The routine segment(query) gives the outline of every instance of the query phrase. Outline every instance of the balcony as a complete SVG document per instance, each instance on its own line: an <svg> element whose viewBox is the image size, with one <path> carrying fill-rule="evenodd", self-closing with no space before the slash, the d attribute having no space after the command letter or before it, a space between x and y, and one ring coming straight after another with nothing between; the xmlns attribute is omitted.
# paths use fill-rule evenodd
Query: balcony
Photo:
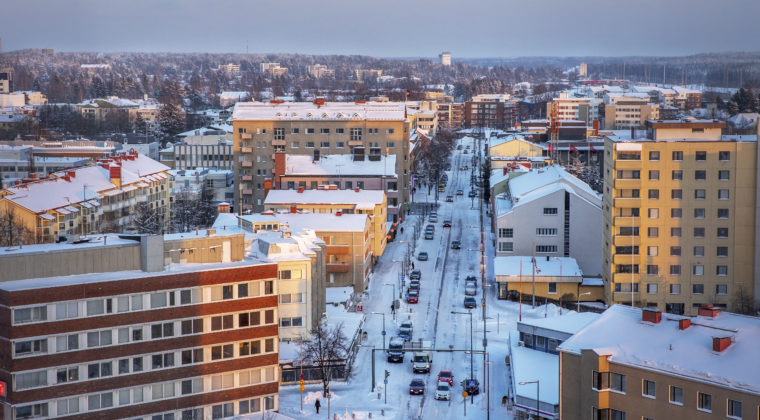
<svg viewBox="0 0 760 420"><path fill-rule="evenodd" d="M614 235L614 246L639 246L641 241L638 235L634 236Z"/></svg>
<svg viewBox="0 0 760 420"><path fill-rule="evenodd" d="M630 179L618 178L615 179L614 188L619 189L639 189L641 186L641 179Z"/></svg>
<svg viewBox="0 0 760 420"><path fill-rule="evenodd" d="M252 153L252 148L250 147L241 147L240 150L241 153Z"/></svg>
<svg viewBox="0 0 760 420"><path fill-rule="evenodd" d="M349 270L349 265L346 263L327 263L326 266L326 271L329 273L347 273Z"/></svg>
<svg viewBox="0 0 760 420"><path fill-rule="evenodd" d="M350 247L347 245L327 245L326 248L326 252L329 258L329 255L348 255L350 251Z"/></svg>
<svg viewBox="0 0 760 420"><path fill-rule="evenodd" d="M349 140L348 143L349 146L363 146L363 141L361 140Z"/></svg>
<svg viewBox="0 0 760 420"><path fill-rule="evenodd" d="M240 192L244 195L252 195L252 189L244 189Z"/></svg>
<svg viewBox="0 0 760 420"><path fill-rule="evenodd" d="M640 170L642 166L641 160L621 160L617 159L619 160L615 160L615 170Z"/></svg>
<svg viewBox="0 0 760 420"><path fill-rule="evenodd" d="M626 302L630 303L631 300L630 283L628 285L628 291L614 292L613 295L613 300L616 302ZM639 302L640 300L639 292L634 292L633 295L634 302Z"/></svg>
<svg viewBox="0 0 760 420"><path fill-rule="evenodd" d="M241 139L244 140L251 140L252 138L252 133L241 133L240 136Z"/></svg>
<svg viewBox="0 0 760 420"><path fill-rule="evenodd" d="M284 140L272 140L272 145L275 146L286 146L286 141Z"/></svg>
<svg viewBox="0 0 760 420"><path fill-rule="evenodd" d="M253 177L250 175L245 175L241 176L241 181L245 182L249 182L253 180Z"/></svg>
<svg viewBox="0 0 760 420"><path fill-rule="evenodd" d="M252 167L252 162L250 161L242 161L241 164L242 167Z"/></svg>
<svg viewBox="0 0 760 420"><path fill-rule="evenodd" d="M640 227L641 223L640 221L640 217L636 216L615 216L613 224L618 227Z"/></svg>
<svg viewBox="0 0 760 420"><path fill-rule="evenodd" d="M626 284L630 284L633 277L635 283L639 283L641 275L640 273L613 273L613 282L617 283ZM630 291L627 293L630 294ZM627 299L630 300L630 298Z"/></svg>
<svg viewBox="0 0 760 420"><path fill-rule="evenodd" d="M640 261L640 255L620 254L616 254L614 257L614 264L621 264L626 265L633 264L638 265Z"/></svg>
<svg viewBox="0 0 760 420"><path fill-rule="evenodd" d="M616 197L614 206L617 208L641 208L641 197Z"/></svg>

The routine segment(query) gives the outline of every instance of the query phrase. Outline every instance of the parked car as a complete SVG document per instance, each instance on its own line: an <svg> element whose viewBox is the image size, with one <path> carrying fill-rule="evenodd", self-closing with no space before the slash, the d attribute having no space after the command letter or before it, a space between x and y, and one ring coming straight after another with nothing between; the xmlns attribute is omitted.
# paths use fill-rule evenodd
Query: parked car
<svg viewBox="0 0 760 420"><path fill-rule="evenodd" d="M453 374L450 370L440 370L438 374L438 383L443 382L447 383L451 386L453 386L454 379Z"/></svg>
<svg viewBox="0 0 760 420"><path fill-rule="evenodd" d="M453 202L453 196L449 195L447 196L446 197L446 202Z"/></svg>
<svg viewBox="0 0 760 420"><path fill-rule="evenodd" d="M434 239L434 235L433 231L426 231L424 237L425 240L430 240ZM425 259L427 259L426 257Z"/></svg>
<svg viewBox="0 0 760 420"><path fill-rule="evenodd" d="M468 197L473 198L477 196L477 192L475 190L471 190L468 194Z"/></svg>
<svg viewBox="0 0 760 420"><path fill-rule="evenodd" d="M463 190L460 189L456 191L456 195L461 196L463 195Z"/></svg>
<svg viewBox="0 0 760 420"><path fill-rule="evenodd" d="M428 259L428 253L423 251L418 254L418 260L421 261L427 261Z"/></svg>
<svg viewBox="0 0 760 420"><path fill-rule="evenodd" d="M452 224L451 220L447 219L445 219L442 224L443 227L451 227L452 225Z"/></svg>
<svg viewBox="0 0 760 420"><path fill-rule="evenodd" d="M400 324L399 329L398 336L402 338L406 341L408 341L412 339L413 326L411 321L404 321Z"/></svg>
<svg viewBox="0 0 760 420"><path fill-rule="evenodd" d="M479 395L479 380L472 378L467 378L461 382L462 387L464 391L465 391L470 395Z"/></svg>
<svg viewBox="0 0 760 420"><path fill-rule="evenodd" d="M416 378L410 382L409 389L409 393L413 395L423 395L424 393L425 388L425 384L424 380Z"/></svg>
<svg viewBox="0 0 760 420"><path fill-rule="evenodd" d="M477 279L476 277L472 275L468 275L467 277L466 275L465 281L476 281L477 283Z"/></svg>
<svg viewBox="0 0 760 420"><path fill-rule="evenodd" d="M430 213L429 217L429 221L434 223L438 221L438 217L437 213Z"/></svg>
<svg viewBox="0 0 760 420"><path fill-rule="evenodd" d="M409 291L414 290L420 291L420 282L417 280L413 280L415 281L411 281L408 287L408 289Z"/></svg>
<svg viewBox="0 0 760 420"><path fill-rule="evenodd" d="M410 277L411 280L420 280L421 278L421 271L417 269L416 269L411 272Z"/></svg>
<svg viewBox="0 0 760 420"><path fill-rule="evenodd" d="M451 243L451 249L461 249L461 242L458 240L453 240Z"/></svg>
<svg viewBox="0 0 760 420"><path fill-rule="evenodd" d="M412 290L407 293L406 299L407 303L414 303L414 304L418 303L419 299L419 291L415 290Z"/></svg>
<svg viewBox="0 0 760 420"><path fill-rule="evenodd" d="M468 154L469 153L468 149L465 149L463 153L464 154Z"/></svg>
<svg viewBox="0 0 760 420"><path fill-rule="evenodd" d="M469 165L462 165L460 168L460 170L464 170L465 171L469 169L468 166Z"/></svg>
<svg viewBox="0 0 760 420"><path fill-rule="evenodd" d="M451 386L446 382L439 382L437 386L434 398L437 400L450 400L451 396Z"/></svg>
<svg viewBox="0 0 760 420"><path fill-rule="evenodd" d="M468 309L476 308L477 304L477 303L474 297L470 296L466 296L464 299L464 307Z"/></svg>
<svg viewBox="0 0 760 420"><path fill-rule="evenodd" d="M428 231L434 231L435 229L435 225L431 224L427 224L425 230Z"/></svg>
<svg viewBox="0 0 760 420"><path fill-rule="evenodd" d="M465 282L465 295L468 296L475 296L477 293L477 282L472 280L470 280Z"/></svg>

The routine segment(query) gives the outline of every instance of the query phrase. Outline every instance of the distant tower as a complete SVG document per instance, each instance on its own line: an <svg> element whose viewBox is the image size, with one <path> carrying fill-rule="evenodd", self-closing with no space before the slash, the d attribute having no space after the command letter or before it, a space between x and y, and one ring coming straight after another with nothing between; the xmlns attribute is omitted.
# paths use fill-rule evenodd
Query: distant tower
<svg viewBox="0 0 760 420"><path fill-rule="evenodd" d="M15 91L13 72L13 68L0 68L0 94L6 94Z"/></svg>
<svg viewBox="0 0 760 420"><path fill-rule="evenodd" d="M442 52L439 56L442 65L445 66L450 66L451 64L451 53L449 52Z"/></svg>
<svg viewBox="0 0 760 420"><path fill-rule="evenodd" d="M581 62L583 63L580 63L579 76L584 78L588 76L587 68L587 64L585 62Z"/></svg>

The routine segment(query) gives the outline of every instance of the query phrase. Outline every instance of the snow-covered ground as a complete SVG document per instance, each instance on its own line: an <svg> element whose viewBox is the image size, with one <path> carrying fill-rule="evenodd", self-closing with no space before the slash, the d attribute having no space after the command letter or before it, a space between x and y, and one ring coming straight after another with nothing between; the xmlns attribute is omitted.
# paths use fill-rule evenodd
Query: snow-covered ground
<svg viewBox="0 0 760 420"><path fill-rule="evenodd" d="M521 305L507 301L497 301L494 284L488 280L485 289L487 346L490 362L487 366L483 355L475 354L472 361L473 374L481 383L481 393L466 401L466 418L460 381L470 375L471 355L464 352L433 352L433 366L429 374L412 374L410 353L406 353L403 363L388 363L382 351L375 351L376 390L372 391L372 347L383 348L383 317L369 312L385 312L386 342L397 333L401 320L411 320L414 326L413 339L431 340L436 349L470 349L470 316L452 312L464 312L464 278L468 275L476 276L480 287L480 225L478 200L468 198L471 171L457 170L464 164L471 166L472 153L478 142L466 136L459 144L472 146L468 154L454 150L446 191L440 194L440 207L433 240L425 240L420 236L416 242L417 249L410 249L415 267L422 270L420 301L416 304L402 303L395 319L389 312L394 288L386 285L395 283L396 295L399 289L400 262L404 257L413 231L412 226L420 216L412 214L404 223L405 231L389 244L376 266L364 307L367 317L365 328L369 335L355 362L352 378L346 383L331 383L330 420L336 412L339 419L365 419L369 418L406 419L487 419L490 395L490 419L512 419L514 413L501 404L502 397L508 393L509 373L505 361L509 331L514 329L521 310L523 318L535 318L556 315L557 307ZM306 385L306 392L300 394L297 386L282 387L280 391L280 412L297 419L327 418L328 402L321 396L321 385ZM451 401L438 401L433 398L438 371L447 368L455 374ZM478 307L472 310L473 345L476 350L483 350L483 309ZM424 396L408 395L409 384L412 378L423 378L427 385ZM493 279L492 263L494 254L490 234L486 242L487 268L486 279ZM490 371L490 389L484 389L484 366ZM415 202L425 201L426 189L418 188ZM421 250L429 253L429 261L418 261L416 257ZM450 249L450 240L461 240L461 250ZM323 410L318 416L313 405L318 397ZM483 224L486 230L491 225L483 207ZM452 220L452 228L443 228L441 222L447 219ZM382 383L386 368L390 374L387 387ZM454 196L454 203L444 202L447 195ZM454 195L459 188L466 192L464 196ZM429 221L422 222L421 235ZM436 200L432 191L427 201ZM481 301L480 291L475 300Z"/></svg>

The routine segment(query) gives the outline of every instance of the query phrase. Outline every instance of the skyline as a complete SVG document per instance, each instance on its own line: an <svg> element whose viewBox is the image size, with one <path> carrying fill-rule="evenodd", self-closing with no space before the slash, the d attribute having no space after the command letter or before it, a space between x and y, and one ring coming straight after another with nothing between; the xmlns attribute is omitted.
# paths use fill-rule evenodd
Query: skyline
<svg viewBox="0 0 760 420"><path fill-rule="evenodd" d="M393 58L434 57L442 51L450 51L454 58L685 56L702 53L758 51L754 39L760 38L760 30L751 20L760 14L760 3L743 0L724 2L674 0L665 4L652 0L644 0L637 9L624 11L622 27L611 22L622 12L616 6L601 0L581 0L575 3L483 0L467 3L420 0L410 4L397 0L357 5L349 0L332 0L327 8L324 4L300 4L295 0L262 0L255 3L233 0L212 10L201 0L173 1L117 0L104 4L86 0L74 0L64 3L50 3L43 0L13 1L0 18L4 51L32 48L52 48L57 51L76 52L177 52L246 53L246 42L250 53L281 53L324 55L363 55ZM553 3L551 15L546 15L546 3ZM43 6L47 14L38 13ZM300 13L292 15L295 6Z"/></svg>

